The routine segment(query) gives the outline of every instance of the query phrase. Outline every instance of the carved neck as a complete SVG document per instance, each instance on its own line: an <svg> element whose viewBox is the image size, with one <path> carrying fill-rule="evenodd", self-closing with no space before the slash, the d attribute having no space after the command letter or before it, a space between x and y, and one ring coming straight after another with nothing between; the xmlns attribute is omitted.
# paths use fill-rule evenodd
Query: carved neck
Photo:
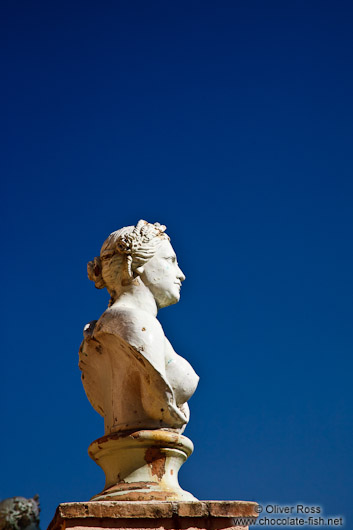
<svg viewBox="0 0 353 530"><path fill-rule="evenodd" d="M127 286L120 287L116 294L115 301L112 305L114 307L126 307L139 309L147 312L155 316L157 315L158 309L154 296L151 292L141 280L138 280L138 284L131 284Z"/></svg>

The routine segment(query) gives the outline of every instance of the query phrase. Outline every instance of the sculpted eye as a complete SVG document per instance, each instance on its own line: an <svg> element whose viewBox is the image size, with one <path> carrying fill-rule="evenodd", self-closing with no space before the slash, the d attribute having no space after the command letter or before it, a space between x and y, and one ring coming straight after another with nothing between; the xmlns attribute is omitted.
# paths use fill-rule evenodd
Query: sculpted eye
<svg viewBox="0 0 353 530"><path fill-rule="evenodd" d="M167 261L172 261L170 262L174 263L176 262L176 258L175 256L171 256L166 258Z"/></svg>

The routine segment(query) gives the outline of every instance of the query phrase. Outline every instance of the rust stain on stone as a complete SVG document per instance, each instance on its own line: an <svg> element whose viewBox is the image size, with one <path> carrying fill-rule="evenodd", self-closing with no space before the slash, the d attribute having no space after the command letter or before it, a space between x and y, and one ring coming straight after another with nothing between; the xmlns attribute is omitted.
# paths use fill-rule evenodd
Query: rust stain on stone
<svg viewBox="0 0 353 530"><path fill-rule="evenodd" d="M162 501L175 500L175 493L169 492L160 492L156 491L144 492L134 492L132 491L125 494L118 495L117 497L112 496L108 499L116 502L116 500L121 501ZM105 499L103 500L109 500Z"/></svg>
<svg viewBox="0 0 353 530"><path fill-rule="evenodd" d="M133 490L146 489L150 489L151 487L156 485L156 483L154 482L142 482L144 481L136 482L126 482L122 479L119 483L104 490L103 491L100 495L104 493L111 493L128 491Z"/></svg>
<svg viewBox="0 0 353 530"><path fill-rule="evenodd" d="M151 468L152 474L156 476L161 480L164 475L165 471L165 467L166 455L162 453L160 449L155 447L154 449L153 447L146 450L145 457L145 461L149 464Z"/></svg>

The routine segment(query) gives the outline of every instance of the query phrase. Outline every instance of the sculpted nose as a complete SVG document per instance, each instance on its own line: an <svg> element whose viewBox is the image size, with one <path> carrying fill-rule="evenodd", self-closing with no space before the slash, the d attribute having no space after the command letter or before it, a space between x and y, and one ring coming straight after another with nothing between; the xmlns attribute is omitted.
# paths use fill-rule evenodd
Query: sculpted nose
<svg viewBox="0 0 353 530"><path fill-rule="evenodd" d="M181 269L179 268L181 267L178 267L179 271L178 269L178 280L179 278L182 283L185 279L185 276Z"/></svg>

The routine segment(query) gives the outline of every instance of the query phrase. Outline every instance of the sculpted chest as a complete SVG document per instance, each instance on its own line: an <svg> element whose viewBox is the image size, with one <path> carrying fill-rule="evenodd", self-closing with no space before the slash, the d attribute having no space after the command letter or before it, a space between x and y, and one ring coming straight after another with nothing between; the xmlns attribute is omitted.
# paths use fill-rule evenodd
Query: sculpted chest
<svg viewBox="0 0 353 530"><path fill-rule="evenodd" d="M121 314L112 312L106 318L90 325L86 331L86 336L81 345L79 366L82 372L82 381L88 398L95 410L103 416L105 421L105 433L128 431L133 429L170 428L180 431L188 420L189 413L186 402L195 391L198 381L198 377L188 362L176 354L158 322L152 327L150 318L132 323L127 316L121 319Z"/></svg>

